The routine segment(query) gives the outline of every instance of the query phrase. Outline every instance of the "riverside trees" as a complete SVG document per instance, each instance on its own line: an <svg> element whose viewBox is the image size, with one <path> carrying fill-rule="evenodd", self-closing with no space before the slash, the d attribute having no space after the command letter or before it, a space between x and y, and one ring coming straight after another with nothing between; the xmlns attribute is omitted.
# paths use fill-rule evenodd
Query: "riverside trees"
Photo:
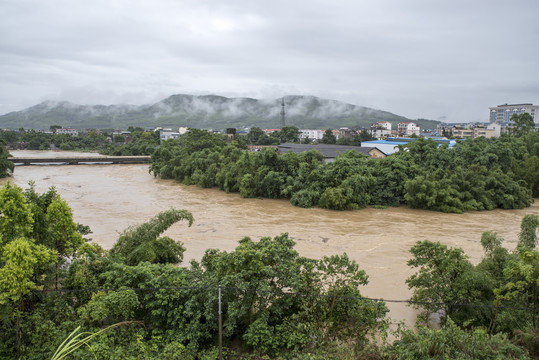
<svg viewBox="0 0 539 360"><path fill-rule="evenodd" d="M337 210L358 209L369 205L396 206L404 203L414 208L460 213L471 210L510 209L527 207L539 192L539 133L530 132L520 136L504 136L500 138L466 140L458 142L454 148L440 147L432 140L420 139L402 147L400 151L384 159L372 159L354 152L341 154L333 163L324 164L320 153L315 151L298 154L289 152L279 156L273 148L265 148L258 152L247 153L241 143L225 144L221 136L207 133L201 130L193 129L178 140L168 140L153 154L150 171L156 176L175 179L183 183L209 187L217 186L226 192L238 192L244 197L288 198L296 206L309 207L316 206Z"/></svg>
<svg viewBox="0 0 539 360"><path fill-rule="evenodd" d="M65 238L56 225L49 226L50 217L37 218L38 209L58 208L59 198L54 189L38 195L32 187L25 192L8 183L0 194L2 218L14 218L2 223L16 231L8 234L1 248L0 293L0 358L48 359L65 337L80 326L93 333L117 323L130 322L132 327L113 327L73 354L74 359L155 359L215 359L217 355L219 288L220 284L225 355L244 351L244 360L261 355L275 359L378 358L382 359L442 357L485 358L526 358L526 350L509 342L508 335L517 336L511 329L527 329L533 322L532 312L520 309L517 317L511 315L513 309L497 311L494 305L498 300L505 306L522 307L522 299L528 300L526 307L533 307L537 299L533 295L538 257L528 255L535 243L538 220L532 215L525 218L520 233L520 247L529 252L520 257L501 249L501 239L494 234L484 235L485 259L476 267L470 265L463 251L428 242L417 247L412 265L427 269L417 276L412 288L421 290L424 300L435 306L446 303L447 326L439 330L420 328L417 334L407 330L396 332L397 342L378 345L370 341L373 335L383 339L388 325L385 302L363 297L360 288L367 283L368 275L345 254L312 259L300 256L294 248L294 241L285 233L255 241L249 238L241 239L233 251L207 250L202 258L180 267L173 264L181 260L183 247L172 240L158 241L163 230L178 220L193 221L191 214L184 210L167 210L145 223L121 234L112 251L108 253L95 244L81 243L73 244L74 252L49 237ZM61 252L71 255L60 273L58 289L55 283L55 267ZM153 250L157 257L128 256L142 253L142 248ZM462 303L491 305L486 310L478 307L461 307ZM467 331L467 327L476 327L473 333ZM487 331L500 334L489 337Z"/></svg>
<svg viewBox="0 0 539 360"><path fill-rule="evenodd" d="M4 178L5 177L10 176L14 169L14 163L8 160L10 156L9 152L6 149L4 140L0 139L0 178Z"/></svg>
<svg viewBox="0 0 539 360"><path fill-rule="evenodd" d="M73 221L71 212L64 201L60 198L53 188L47 193L42 195L36 194L32 187L25 193L18 187L8 182L0 191L0 267L0 313L6 315L1 324L4 328L14 321L15 325L15 341L11 342L9 336L4 344L10 344L20 354L23 344L22 328L26 313L25 308L31 303L30 292L51 284L51 279L56 278L56 286L58 285L59 265L75 252L77 247L82 244L82 236L76 232L77 225Z"/></svg>
<svg viewBox="0 0 539 360"><path fill-rule="evenodd" d="M129 127L130 137L128 142L124 143L125 138L118 136L110 143L108 137L112 136L112 131L102 133L93 129L82 135L73 136L68 134L50 134L22 129L18 131L0 131L0 142L16 144L30 150L49 150L52 144L57 149L65 150L88 151L98 151L103 154L118 156L137 155L150 155L159 144L159 131L145 131L141 128L137 128ZM0 160L0 171L3 164ZM55 125L54 128L60 125Z"/></svg>
<svg viewBox="0 0 539 360"><path fill-rule="evenodd" d="M134 321L145 326L110 330L110 336L97 338L88 352L80 351L73 355L78 359L95 358L200 358L211 354L217 341L217 320L218 284L222 287L224 346L229 347L233 341L241 343L241 349L276 356L286 353L300 353L307 348L323 349L327 345L344 341L358 351L368 342L369 338L386 327L385 315L388 311L383 301L370 301L362 296L359 288L368 282L367 274L345 254L313 259L302 257L294 249L295 242L285 233L273 238L265 237L256 242L248 238L240 240L236 249L230 252L208 249L200 261L193 261L186 267L173 266L182 260L184 247L170 238L159 238L160 234L177 221L186 220L190 226L194 218L188 211L172 209L161 213L146 223L129 229L122 233L109 254L96 245L83 242L81 236L72 235L76 227L66 206L53 188L43 194L36 193L33 186L25 192L9 183L0 192L0 209L3 221L0 272L0 312L2 316L0 324L0 358L46 359L67 335L78 326L93 330L123 321ZM69 259L58 275L56 264L61 263L61 259Z"/></svg>
<svg viewBox="0 0 539 360"><path fill-rule="evenodd" d="M481 240L485 254L480 263L476 267L471 264L462 249L448 247L437 242L421 241L411 248L412 259L407 263L418 271L406 280L409 288L413 290L412 301L426 313L422 320L427 320L429 314L437 313L441 319L442 324L449 318L459 325L466 327L483 327L491 333L496 332L512 333L516 330L525 331L536 330L537 326L535 313L539 303L537 288L539 284L539 252L535 249L539 219L537 215L529 214L523 217L519 237L519 243L516 250L511 253L502 247L503 239L494 233L488 232L484 233ZM462 304L475 304L477 307L467 307Z"/></svg>

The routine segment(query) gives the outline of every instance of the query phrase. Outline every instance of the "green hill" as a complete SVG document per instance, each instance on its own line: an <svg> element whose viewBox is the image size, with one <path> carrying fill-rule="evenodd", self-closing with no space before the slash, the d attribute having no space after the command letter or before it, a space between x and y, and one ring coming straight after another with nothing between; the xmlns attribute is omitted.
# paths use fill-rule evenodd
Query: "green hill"
<svg viewBox="0 0 539 360"><path fill-rule="evenodd" d="M47 101L21 111L10 113L0 116L0 127L15 129L19 128L48 129L52 125L58 124L66 127L79 128L111 128L124 129L130 126L155 127L187 127L221 129L229 127L239 128L257 126L263 128L279 128L281 123L281 98L270 100L262 100L250 98L230 98L213 95L200 96L179 94L171 96L154 104L148 105L80 105L67 102L59 102ZM423 128L435 128L438 122L431 120L413 120L384 111L311 96L290 95L285 97L286 125L318 129L347 127L354 128L368 128L372 122L389 121L396 127L397 122L414 121Z"/></svg>

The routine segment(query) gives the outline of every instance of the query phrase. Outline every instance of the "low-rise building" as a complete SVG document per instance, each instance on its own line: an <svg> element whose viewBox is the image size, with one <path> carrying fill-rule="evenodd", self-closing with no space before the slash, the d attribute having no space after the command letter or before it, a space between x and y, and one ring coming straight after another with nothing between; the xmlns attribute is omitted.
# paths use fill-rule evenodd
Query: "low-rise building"
<svg viewBox="0 0 539 360"><path fill-rule="evenodd" d="M386 154L375 146L360 146L362 147L354 146L349 146L330 144L321 144L311 145L305 144L285 143L276 146L278 152L282 154L291 151L298 153L300 153L311 150L318 150L324 155L324 163L333 162L338 155L350 150L356 151L372 158L381 158L386 156Z"/></svg>
<svg viewBox="0 0 539 360"><path fill-rule="evenodd" d="M453 137L458 138L473 138L474 134L474 132L473 128L465 126L459 125L455 125L450 128L451 134Z"/></svg>
<svg viewBox="0 0 539 360"><path fill-rule="evenodd" d="M310 140L321 140L325 132L325 130L311 129L302 129L300 130L299 131L299 137L301 141L303 141L308 138Z"/></svg>
<svg viewBox="0 0 539 360"><path fill-rule="evenodd" d="M180 135L180 133L178 132L172 131L172 129L163 129L161 130L160 131L160 142L166 141L166 140L178 138Z"/></svg>
<svg viewBox="0 0 539 360"><path fill-rule="evenodd" d="M420 134L420 128L416 123L410 122L402 122L398 124L398 136L410 136L415 134L415 135L419 136Z"/></svg>
<svg viewBox="0 0 539 360"><path fill-rule="evenodd" d="M336 135L336 138L339 139L354 139L354 137L358 135L358 132L355 130L347 128L340 128L338 131L338 135ZM333 131L334 133L336 132L334 131Z"/></svg>
<svg viewBox="0 0 539 360"><path fill-rule="evenodd" d="M317 140L317 141L322 139L326 131L327 130L313 129L300 129L299 132L299 137L301 141L303 141L307 138L310 140ZM353 131L355 130L345 129L344 128L340 130L331 130L336 139L339 139L344 133Z"/></svg>
<svg viewBox="0 0 539 360"><path fill-rule="evenodd" d="M440 125L438 128L439 133L449 137L466 139L467 138L473 138L484 137L488 138L493 137L499 137L501 134L503 126L497 123L485 124L480 123L476 124L471 123L469 124L464 124Z"/></svg>
<svg viewBox="0 0 539 360"><path fill-rule="evenodd" d="M57 129L56 130L56 134L65 134L73 136L78 136L78 132L76 129L70 128L59 128Z"/></svg>
<svg viewBox="0 0 539 360"><path fill-rule="evenodd" d="M411 142L419 139L413 138L387 138L383 140L366 141L362 142L362 146L372 146L377 148L381 151L387 155L389 155L399 151L399 145L406 145ZM440 137L432 137L428 138L436 142L440 146L446 143L449 147L453 147L456 143L456 140L452 140Z"/></svg>
<svg viewBox="0 0 539 360"><path fill-rule="evenodd" d="M392 127L391 123L386 121L387 122L379 122L371 124L371 126L370 131L372 136L378 139L383 139L388 137L391 136L392 131Z"/></svg>

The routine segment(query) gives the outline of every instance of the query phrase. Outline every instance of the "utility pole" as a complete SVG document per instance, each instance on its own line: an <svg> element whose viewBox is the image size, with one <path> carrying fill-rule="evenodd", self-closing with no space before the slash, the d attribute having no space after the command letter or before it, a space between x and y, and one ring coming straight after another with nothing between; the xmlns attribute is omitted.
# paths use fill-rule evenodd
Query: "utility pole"
<svg viewBox="0 0 539 360"><path fill-rule="evenodd" d="M284 96L282 99L282 105L281 103L282 109L280 114L281 116L281 129L286 126L285 117L285 107Z"/></svg>
<svg viewBox="0 0 539 360"><path fill-rule="evenodd" d="M219 359L220 360L222 360L222 321L221 300L221 285L219 285L218 290L218 328L219 326L218 333Z"/></svg>

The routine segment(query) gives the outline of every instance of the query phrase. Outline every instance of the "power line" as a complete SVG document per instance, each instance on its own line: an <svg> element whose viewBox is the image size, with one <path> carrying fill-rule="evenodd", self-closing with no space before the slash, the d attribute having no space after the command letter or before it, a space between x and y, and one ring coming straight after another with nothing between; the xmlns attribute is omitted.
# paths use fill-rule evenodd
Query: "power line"
<svg viewBox="0 0 539 360"><path fill-rule="evenodd" d="M220 286L224 290L236 290L244 292L254 292L261 295L271 295L294 296L324 298L329 298L351 300L364 300L373 302L396 303L404 303L410 305L425 305L448 306L499 309L533 311L538 311L539 309L534 308L507 306L501 306L485 304L458 303L436 302L431 302L407 300L403 300L375 298L341 295L336 295L324 293L305 293L263 290L252 288L244 288L229 286ZM218 289L219 285L198 285L196 286L162 287L128 288L124 287L120 288L102 288L80 289L51 289L35 290L35 292L48 293L67 293L102 292L124 291L128 290L139 291L162 291L160 290L170 291L212 289L210 288Z"/></svg>

